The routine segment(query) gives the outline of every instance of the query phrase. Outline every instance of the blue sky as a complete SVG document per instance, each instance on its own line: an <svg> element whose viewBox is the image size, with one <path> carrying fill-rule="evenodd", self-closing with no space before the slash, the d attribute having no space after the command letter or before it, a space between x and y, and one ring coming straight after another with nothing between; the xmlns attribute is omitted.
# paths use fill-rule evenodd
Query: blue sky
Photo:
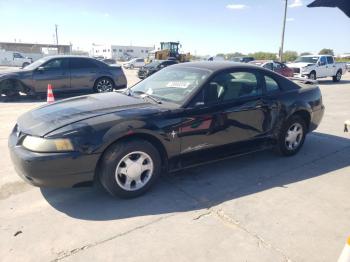
<svg viewBox="0 0 350 262"><path fill-rule="evenodd" d="M74 48L89 50L92 43L102 44L107 43L127 45L131 43L135 45L152 46L162 41L180 41L185 51L202 55L240 51L245 53L259 51L278 52L281 34L284 0L178 0L174 1L146 0L94 0L69 0L52 1L30 0L0 0L0 41L13 41L54 43L54 25L59 24L59 43L72 43ZM288 17L285 44L285 50L290 50L316 52L323 48L333 48L337 54L350 52L350 19L343 14L339 9L323 8L309 8L305 7L313 0L289 0Z"/></svg>

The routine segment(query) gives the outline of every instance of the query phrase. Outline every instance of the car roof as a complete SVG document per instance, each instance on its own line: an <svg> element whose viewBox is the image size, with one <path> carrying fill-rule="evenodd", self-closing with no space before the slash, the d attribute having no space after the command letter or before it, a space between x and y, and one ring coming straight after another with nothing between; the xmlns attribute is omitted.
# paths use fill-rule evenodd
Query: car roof
<svg viewBox="0 0 350 262"><path fill-rule="evenodd" d="M82 58L93 59L97 60L98 59L87 56L73 55L72 55L55 55L51 56L45 56L44 58L50 59L55 58Z"/></svg>
<svg viewBox="0 0 350 262"><path fill-rule="evenodd" d="M201 61L199 62L193 62L181 63L171 66L174 67L191 67L200 69L204 69L212 71L218 71L228 69L240 68L241 69L257 69L261 70L261 67L256 66L256 65L244 63L240 63L229 61Z"/></svg>

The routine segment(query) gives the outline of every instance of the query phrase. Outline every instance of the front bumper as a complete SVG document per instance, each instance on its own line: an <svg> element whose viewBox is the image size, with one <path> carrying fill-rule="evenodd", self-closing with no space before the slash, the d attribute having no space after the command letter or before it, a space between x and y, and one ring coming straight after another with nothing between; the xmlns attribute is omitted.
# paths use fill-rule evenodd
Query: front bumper
<svg viewBox="0 0 350 262"><path fill-rule="evenodd" d="M10 155L16 171L23 180L35 186L42 187L72 187L80 183L91 181L93 180L96 166L100 156L100 154L91 154L87 155L79 152L59 153L38 153L30 151L17 144L18 139L15 133L12 133L9 138L9 145Z"/></svg>
<svg viewBox="0 0 350 262"><path fill-rule="evenodd" d="M294 72L293 77L302 78L308 78L308 75L310 74L304 73L295 73Z"/></svg>

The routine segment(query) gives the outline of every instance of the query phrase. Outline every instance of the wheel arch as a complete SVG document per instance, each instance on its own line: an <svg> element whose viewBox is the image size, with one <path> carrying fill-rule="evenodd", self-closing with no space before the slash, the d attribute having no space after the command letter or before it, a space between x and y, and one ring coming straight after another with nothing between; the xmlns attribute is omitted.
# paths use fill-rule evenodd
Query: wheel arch
<svg viewBox="0 0 350 262"><path fill-rule="evenodd" d="M305 122L306 123L307 131L308 133L310 129L311 117L311 112L309 110L300 108L300 109L295 110L288 118L289 119L290 117L297 116L301 117Z"/></svg>
<svg viewBox="0 0 350 262"><path fill-rule="evenodd" d="M155 136L147 133L143 133L139 132L141 133L134 133L120 137L110 143L106 146L101 154L96 166L94 175L95 179L94 178L95 182L99 172L99 170L101 167L102 160L105 153L110 147L116 143L131 140L137 139L141 139L146 141L153 145L155 148L159 153L161 159L162 167L163 171L168 169L168 154L166 149L162 142Z"/></svg>

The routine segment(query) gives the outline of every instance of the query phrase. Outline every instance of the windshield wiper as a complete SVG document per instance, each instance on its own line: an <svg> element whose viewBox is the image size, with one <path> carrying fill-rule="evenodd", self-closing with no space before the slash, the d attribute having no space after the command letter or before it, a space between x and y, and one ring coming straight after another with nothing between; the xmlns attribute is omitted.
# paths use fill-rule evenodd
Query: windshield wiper
<svg viewBox="0 0 350 262"><path fill-rule="evenodd" d="M144 99L144 98L148 98L152 100L158 104L163 104L161 103L163 102L158 99L148 94L144 93L139 96Z"/></svg>
<svg viewBox="0 0 350 262"><path fill-rule="evenodd" d="M142 91L133 91L135 92L129 91L131 96L134 94L139 94L139 97L144 98L142 99L148 98L152 100L154 102L159 103L157 104L162 104L162 101L161 101L153 96L146 93Z"/></svg>

